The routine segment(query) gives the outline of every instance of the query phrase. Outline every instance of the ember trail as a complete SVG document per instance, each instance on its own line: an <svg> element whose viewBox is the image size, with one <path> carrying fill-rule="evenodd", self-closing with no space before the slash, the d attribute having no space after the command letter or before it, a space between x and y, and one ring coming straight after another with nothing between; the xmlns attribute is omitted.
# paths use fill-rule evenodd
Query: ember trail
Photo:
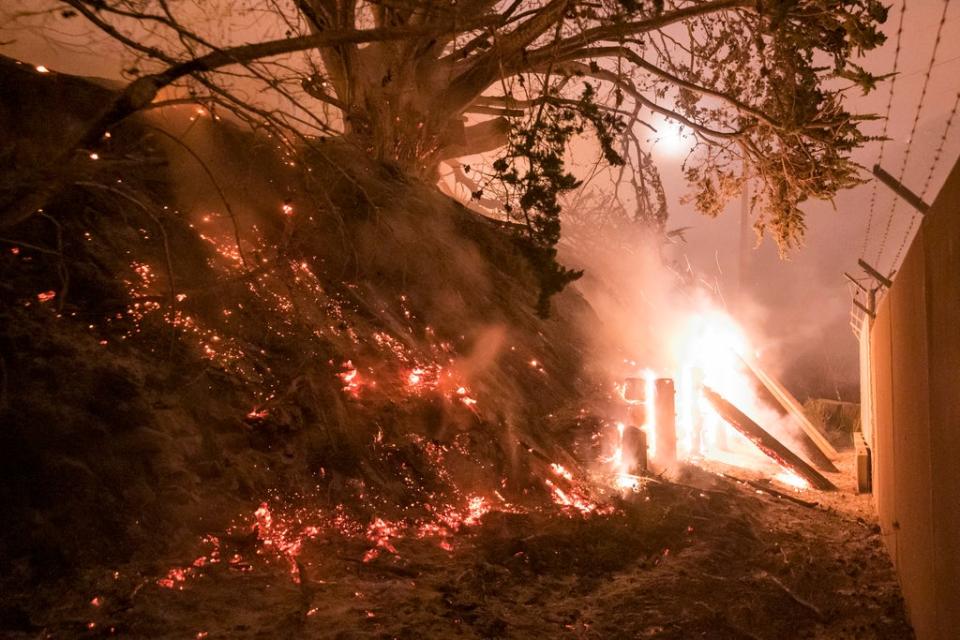
<svg viewBox="0 0 960 640"><path fill-rule="evenodd" d="M8 524L0 532L0 636L14 638L879 638L944 638L951 621L953 511L943 506L951 481L948 389L955 339L942 331L956 293L951 244L956 194L955 87L949 2L907 12L872 0L585 2L562 0L472 3L297 0L291 3L52 0L13 0L0 9L0 483ZM940 23L923 68L912 70L919 45L902 41L931 29L908 22L917 14ZM849 278L857 313L850 317L839 273L853 269L844 248L863 240L865 248ZM899 95L919 96L916 109L896 113ZM902 460L942 476L907 473ZM897 214L900 199L923 220Z"/></svg>

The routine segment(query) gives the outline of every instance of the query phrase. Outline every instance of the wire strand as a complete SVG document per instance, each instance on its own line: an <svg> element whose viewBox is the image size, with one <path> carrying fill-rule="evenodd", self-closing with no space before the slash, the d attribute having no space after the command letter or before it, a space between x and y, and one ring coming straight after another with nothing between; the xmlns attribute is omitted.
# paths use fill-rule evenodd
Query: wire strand
<svg viewBox="0 0 960 640"><path fill-rule="evenodd" d="M935 170L938 164L960 103L960 92L958 92L949 115L942 135L930 166L921 191L920 198L924 199L930 187ZM893 267L897 268L901 256L907 244L908 240L912 235L914 227L921 216L914 214L911 219L910 225L899 246L893 261Z"/></svg>
<svg viewBox="0 0 960 640"><path fill-rule="evenodd" d="M902 42L902 35L906 10L906 0L902 0L898 28L896 34L896 41L892 71L882 133L880 139L880 148L876 164L882 166L893 100L895 84L898 77L899 60ZM873 180L866 227L863 240L863 244L860 254L861 259L865 258L871 232L872 223L876 206L878 187L877 181Z"/></svg>
<svg viewBox="0 0 960 640"><path fill-rule="evenodd" d="M907 147L903 155L897 179L899 183L903 183L919 122L926 98L933 67L935 63L941 40L950 0L944 0L941 18L937 30L933 47L921 90L907 143ZM892 225L899 202L899 198L894 197L892 201L875 263L879 266ZM899 259L915 225L918 213L912 212L910 223L891 266L891 271L897 268Z"/></svg>

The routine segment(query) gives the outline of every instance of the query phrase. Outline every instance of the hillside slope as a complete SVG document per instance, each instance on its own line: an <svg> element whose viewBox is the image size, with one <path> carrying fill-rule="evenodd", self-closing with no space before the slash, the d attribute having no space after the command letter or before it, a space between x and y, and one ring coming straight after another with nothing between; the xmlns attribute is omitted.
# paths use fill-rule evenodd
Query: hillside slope
<svg viewBox="0 0 960 640"><path fill-rule="evenodd" d="M192 107L138 119L119 128L77 179L41 213L5 234L0 262L0 334L4 362L3 501L18 526L3 529L5 557L30 559L24 567L57 575L86 560L123 560L143 545L169 543L172 535L191 536L270 490L318 490L365 510L381 503L395 509L422 508L427 493L453 500L474 486L508 495L531 485L528 448L553 456L560 443L569 444L569 422L558 418L597 386L582 377L585 340L577 326L590 309L572 289L558 298L552 320L535 317L536 283L505 231L423 185L402 178L332 141L310 153L307 171L282 156L271 141L209 116L197 117ZM33 161L55 144L45 123L76 124L105 94L93 84L4 63L4 138L15 141L12 156ZM436 463L437 448L456 450L456 472ZM189 150L169 133L181 129Z"/></svg>
<svg viewBox="0 0 960 640"><path fill-rule="evenodd" d="M612 416L609 375L593 365L617 346L600 343L602 321L573 287L555 297L551 319L536 317L537 280L505 228L333 140L287 158L274 141L190 105L149 113L117 127L101 147L72 167L37 168L109 98L109 88L0 59L0 203L44 175L66 177L67 186L30 220L0 232L0 494L6 517L0 535L0 632L4 637L265 638L616 638L910 638L891 567L863 499L801 506L690 466L675 483L650 477L633 493L590 479L598 424Z"/></svg>

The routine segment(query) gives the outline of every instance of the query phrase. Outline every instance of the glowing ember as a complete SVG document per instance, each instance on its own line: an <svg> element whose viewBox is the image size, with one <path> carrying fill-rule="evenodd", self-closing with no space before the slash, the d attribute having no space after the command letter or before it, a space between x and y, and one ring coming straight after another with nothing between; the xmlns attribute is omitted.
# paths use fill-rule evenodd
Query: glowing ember
<svg viewBox="0 0 960 640"><path fill-rule="evenodd" d="M641 478L634 475L621 473L616 476L615 481L615 485L619 490L626 491L638 491L641 486Z"/></svg>
<svg viewBox="0 0 960 640"><path fill-rule="evenodd" d="M593 514L608 514L614 511L612 506L601 507L589 498L586 492L579 486L571 472L558 463L552 463L549 468L558 478L558 482L548 479L544 481L550 491L554 503L567 510L586 516ZM562 488L558 483L564 484Z"/></svg>
<svg viewBox="0 0 960 640"><path fill-rule="evenodd" d="M361 558L363 562L370 562L385 553L398 555L397 542L408 537L420 539L436 539L439 547L449 552L454 549L452 537L465 529L478 525L483 517L491 508L489 501L481 495L469 495L459 508L452 505L438 506L424 505L431 514L424 520L391 520L377 516L364 525L347 514L343 505L338 505L331 511L319 509L315 506L292 507L283 503L272 506L266 502L260 503L253 513L241 518L229 528L227 534L233 538L247 539L253 532L258 543L255 554L267 562L280 561L288 566L291 580L296 584L301 580L299 558L306 543L322 535L366 540L370 545ZM209 535L203 542L212 547L208 553L198 556L190 565L174 567L155 582L159 587L183 591L190 580L200 577L208 566L220 563L220 539ZM238 552L226 561L231 570L245 572L253 571L254 567Z"/></svg>
<svg viewBox="0 0 960 640"><path fill-rule="evenodd" d="M254 513L259 530L262 532L270 529L272 524L272 517L267 504L262 502L258 509Z"/></svg>
<svg viewBox="0 0 960 640"><path fill-rule="evenodd" d="M176 567L169 570L166 576L157 581L157 584L162 587L170 589L183 589L183 584L187 579L189 577L193 575L189 568Z"/></svg>
<svg viewBox="0 0 960 640"><path fill-rule="evenodd" d="M782 472L775 475L774 479L797 490L802 490L809 489L810 485L805 479L790 471L785 471Z"/></svg>
<svg viewBox="0 0 960 640"><path fill-rule="evenodd" d="M590 500L589 498L576 488L565 491L550 480L548 478L545 482L552 493L553 501L558 505L565 508L569 508L577 511L584 516L596 513L606 512L607 511L598 509L598 505Z"/></svg>
<svg viewBox="0 0 960 640"><path fill-rule="evenodd" d="M296 561L302 549L303 542L318 535L320 529L314 526L299 527L297 522L275 521L267 503L262 503L254 513L257 537L262 544L262 550L272 552L287 561L292 580L296 583L300 582L299 569Z"/></svg>
<svg viewBox="0 0 960 640"><path fill-rule="evenodd" d="M573 477L571 473L565 469L562 465L555 463L551 463L550 467L555 474L566 479L567 480L572 481Z"/></svg>
<svg viewBox="0 0 960 640"><path fill-rule="evenodd" d="M199 556L188 566L171 568L164 577L157 580L156 584L162 588L179 590L183 590L187 581L199 576L202 568L211 564L216 564L220 562L220 539L214 536L206 536L202 542L212 547L209 553Z"/></svg>
<svg viewBox="0 0 960 640"><path fill-rule="evenodd" d="M344 371L337 374L343 383L342 390L350 395L357 397L362 386L358 371L354 366L351 360L347 360L343 365Z"/></svg>
<svg viewBox="0 0 960 640"><path fill-rule="evenodd" d="M474 496L469 499L468 506L468 514L463 520L463 524L466 526L472 526L479 523L480 519L490 510L485 498L478 496Z"/></svg>
<svg viewBox="0 0 960 640"><path fill-rule="evenodd" d="M256 421L265 419L269 414L269 410L265 409L259 409L255 408L246 414L247 419L252 421Z"/></svg>
<svg viewBox="0 0 960 640"><path fill-rule="evenodd" d="M400 534L400 529L396 523L388 522L380 518L376 518L369 526L367 530L367 538L375 545L363 555L363 562L369 562L377 557L381 550L385 550L393 554L397 554L397 550L390 541L391 538L397 538Z"/></svg>
<svg viewBox="0 0 960 640"><path fill-rule="evenodd" d="M450 376L450 372L444 370L440 364L418 365L407 373L406 382L407 390L412 393L418 395L436 390L440 387L442 382Z"/></svg>
<svg viewBox="0 0 960 640"><path fill-rule="evenodd" d="M460 402L472 410L477 404L477 400L469 396L466 387L461 386L455 391L458 397Z"/></svg>
<svg viewBox="0 0 960 640"><path fill-rule="evenodd" d="M38 301L41 303L45 303L52 300L56 297L56 292L52 290L47 291L43 292L37 294Z"/></svg>

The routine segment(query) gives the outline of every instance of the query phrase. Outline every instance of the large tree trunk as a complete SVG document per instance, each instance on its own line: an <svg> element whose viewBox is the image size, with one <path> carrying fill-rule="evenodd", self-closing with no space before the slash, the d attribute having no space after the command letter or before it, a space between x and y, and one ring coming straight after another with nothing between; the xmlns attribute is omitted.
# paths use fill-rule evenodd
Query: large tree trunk
<svg viewBox="0 0 960 640"><path fill-rule="evenodd" d="M349 76L337 88L337 94L349 98L344 122L346 134L375 158L398 166L406 172L427 179L434 179L438 163L445 155L444 150L454 146L464 148L468 145L467 129L461 115L438 108L436 97L443 91L449 81L448 74L434 64L426 63L423 56L404 55L403 45L370 45L354 53Z"/></svg>
<svg viewBox="0 0 960 640"><path fill-rule="evenodd" d="M507 122L501 118L467 127L461 106L454 106L444 97L454 83L455 64L438 59L445 43L435 38L412 38L404 41L374 42L361 47L351 44L319 49L326 75L321 79L318 98L335 103L343 112L345 135L378 160L395 164L407 173L430 180L435 180L439 163L444 159L496 149L506 144ZM351 26L354 21L353 0L298 0L297 4L316 32L331 28ZM377 26L391 26L395 19L404 24L415 24L419 18L396 7L374 7ZM486 86L478 83L472 90L478 96Z"/></svg>

